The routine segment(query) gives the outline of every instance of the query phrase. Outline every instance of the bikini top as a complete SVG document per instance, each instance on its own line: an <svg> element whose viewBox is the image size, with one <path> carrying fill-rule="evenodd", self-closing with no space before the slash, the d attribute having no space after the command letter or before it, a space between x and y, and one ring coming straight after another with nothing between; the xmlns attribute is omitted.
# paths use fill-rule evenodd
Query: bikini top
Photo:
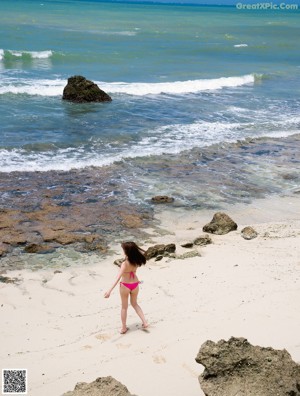
<svg viewBox="0 0 300 396"><path fill-rule="evenodd" d="M131 278L134 279L135 277L135 273L137 272L133 271L128 271L130 272L123 272L125 273L129 273L130 275L130 280Z"/></svg>

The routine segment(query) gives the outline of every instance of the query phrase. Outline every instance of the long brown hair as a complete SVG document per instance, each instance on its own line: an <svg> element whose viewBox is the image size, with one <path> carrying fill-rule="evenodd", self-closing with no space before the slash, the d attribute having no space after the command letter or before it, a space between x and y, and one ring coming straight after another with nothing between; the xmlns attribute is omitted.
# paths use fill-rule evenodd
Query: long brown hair
<svg viewBox="0 0 300 396"><path fill-rule="evenodd" d="M138 246L135 242L123 242L121 245L124 251L124 252L128 259L131 264L135 266L140 266L145 264L146 262L146 258L144 254L146 252Z"/></svg>

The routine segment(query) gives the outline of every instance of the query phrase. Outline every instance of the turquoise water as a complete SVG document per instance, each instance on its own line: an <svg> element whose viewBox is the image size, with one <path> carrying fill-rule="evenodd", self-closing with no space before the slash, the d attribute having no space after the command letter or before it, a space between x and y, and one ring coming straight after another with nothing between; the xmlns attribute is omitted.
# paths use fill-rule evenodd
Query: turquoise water
<svg viewBox="0 0 300 396"><path fill-rule="evenodd" d="M199 149L217 144L233 143L246 138L277 137L282 139L299 132L300 39L299 11L242 11L232 7L217 7L77 1L58 1L0 0L0 115L1 123L0 164L2 172L60 170L108 165L121 160L125 162L137 158L146 160L153 155L179 154L184 150ZM80 105L62 102L61 96L68 77L78 73L96 82L113 97L112 103Z"/></svg>

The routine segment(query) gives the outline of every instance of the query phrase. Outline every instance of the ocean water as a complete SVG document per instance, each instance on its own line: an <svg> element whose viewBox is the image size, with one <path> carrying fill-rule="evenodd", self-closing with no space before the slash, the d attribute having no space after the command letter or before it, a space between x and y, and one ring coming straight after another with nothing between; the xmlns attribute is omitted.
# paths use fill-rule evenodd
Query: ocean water
<svg viewBox="0 0 300 396"><path fill-rule="evenodd" d="M80 170L92 166L100 170L118 164L119 178L127 192L127 199L139 204L153 194L172 194L180 204L192 207L208 203L217 205L227 199L238 201L265 194L293 191L299 187L299 172L300 78L300 39L299 10L274 11L258 10L239 10L234 7L211 6L123 3L77 0L0 0L0 113L1 127L0 150L0 167L3 184L12 172L26 172L26 177L34 178L35 172ZM69 76L80 74L94 81L113 98L112 103L94 104L73 104L62 101L62 92ZM0 202L7 204L6 198L2 194Z"/></svg>

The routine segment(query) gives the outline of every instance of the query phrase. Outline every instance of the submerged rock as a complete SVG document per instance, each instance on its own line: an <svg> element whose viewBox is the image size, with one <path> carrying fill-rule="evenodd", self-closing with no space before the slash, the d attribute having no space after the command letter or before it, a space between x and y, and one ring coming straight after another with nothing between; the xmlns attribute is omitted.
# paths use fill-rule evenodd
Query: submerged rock
<svg viewBox="0 0 300 396"><path fill-rule="evenodd" d="M160 195L156 196L155 196L151 198L151 202L154 203L159 203L157 204L164 203L170 203L174 202L174 198L172 197Z"/></svg>
<svg viewBox="0 0 300 396"><path fill-rule="evenodd" d="M63 94L63 100L66 100L78 103L93 102L107 102L112 100L110 96L98 87L98 85L82 76L73 76L68 79L68 82L64 89Z"/></svg>
<svg viewBox="0 0 300 396"><path fill-rule="evenodd" d="M267 348L257 346L253 346L244 338L236 338L232 337L228 341L222 340L216 343L212 341L207 341L202 345L196 358L196 361L204 366L205 370L199 377L199 381L202 389L206 396L300 396L300 365L295 363L291 358L290 354L285 350L275 350L269 347Z"/></svg>
<svg viewBox="0 0 300 396"><path fill-rule="evenodd" d="M77 383L73 391L66 392L61 396L133 396L124 385L112 377L108 376L106 377L99 377L94 381L90 383Z"/></svg>
<svg viewBox="0 0 300 396"><path fill-rule="evenodd" d="M213 218L210 223L206 224L203 228L203 231L219 235L223 235L229 233L229 232L237 229L237 224L226 214L222 212L218 212L214 214Z"/></svg>
<svg viewBox="0 0 300 396"><path fill-rule="evenodd" d="M257 231L252 228L253 227L248 226L244 228L243 228L241 232L242 237L247 240L250 240L256 238L258 235Z"/></svg>

